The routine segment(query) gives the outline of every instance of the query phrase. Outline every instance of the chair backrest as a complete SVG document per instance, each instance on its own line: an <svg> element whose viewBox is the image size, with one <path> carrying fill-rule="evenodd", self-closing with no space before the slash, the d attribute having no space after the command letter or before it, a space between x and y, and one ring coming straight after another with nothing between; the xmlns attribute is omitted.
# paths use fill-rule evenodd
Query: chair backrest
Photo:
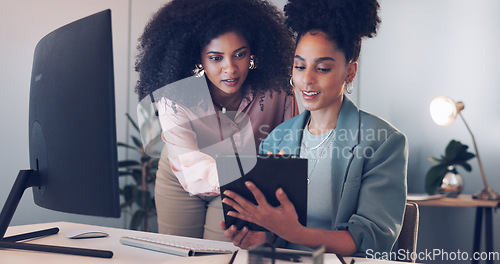
<svg viewBox="0 0 500 264"><path fill-rule="evenodd" d="M417 243L418 232L419 218L419 209L417 203L407 202L404 216L402 228L400 234L398 238L398 249L405 249L405 252L414 252L416 255ZM409 261L411 260L403 260L405 261ZM415 260L411 261L415 262Z"/></svg>

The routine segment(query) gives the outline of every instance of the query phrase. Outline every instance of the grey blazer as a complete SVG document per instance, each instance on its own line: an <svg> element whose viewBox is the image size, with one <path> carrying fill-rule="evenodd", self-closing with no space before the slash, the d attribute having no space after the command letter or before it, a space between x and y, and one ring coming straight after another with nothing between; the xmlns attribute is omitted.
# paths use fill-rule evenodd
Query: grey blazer
<svg viewBox="0 0 500 264"><path fill-rule="evenodd" d="M390 252L400 232L405 208L407 189L406 185L408 146L405 135L383 119L359 109L348 97L344 96L337 124L333 147L332 177L343 177L343 186L332 186L333 213L332 218L332 230L349 230L357 246L356 256L364 256L378 252ZM301 115L294 117L275 128L261 144L259 151L262 155L270 151L274 153L284 150L288 154L299 155L302 137L302 132L310 115L310 111L304 111ZM283 246L285 241L278 238L277 244Z"/></svg>

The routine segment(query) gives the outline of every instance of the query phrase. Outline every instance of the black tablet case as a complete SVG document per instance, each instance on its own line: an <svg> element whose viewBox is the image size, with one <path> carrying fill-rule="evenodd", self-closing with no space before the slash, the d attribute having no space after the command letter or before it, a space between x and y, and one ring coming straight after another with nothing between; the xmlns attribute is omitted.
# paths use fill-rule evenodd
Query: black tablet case
<svg viewBox="0 0 500 264"><path fill-rule="evenodd" d="M298 158L290 155L266 155L257 157L256 165L242 177L220 187L222 200L226 197L223 193L226 190L234 191L246 199L256 204L256 201L250 191L245 185L245 181L251 181L258 187L265 196L269 204L276 207L280 205L275 194L276 190L281 187L294 205L299 218L299 222L305 226L307 219L307 159ZM227 182L221 179L233 178L237 177L243 173L241 164L243 164L249 159L255 159L255 156L217 155L216 161L220 182ZM224 220L227 227L234 225L239 229L246 226L251 230L258 231L266 231L266 229L258 225L233 217L226 215L230 211L235 211L234 208L223 203ZM227 167L229 163L234 163L236 158L238 162L240 171L228 171ZM228 173L237 174L235 175L224 175ZM250 161L245 164L252 163Z"/></svg>

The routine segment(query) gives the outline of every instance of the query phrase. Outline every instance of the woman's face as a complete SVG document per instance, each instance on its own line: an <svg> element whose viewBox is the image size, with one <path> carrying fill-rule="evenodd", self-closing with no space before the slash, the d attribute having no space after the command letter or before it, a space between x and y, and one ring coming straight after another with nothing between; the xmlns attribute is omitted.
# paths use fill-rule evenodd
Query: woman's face
<svg viewBox="0 0 500 264"><path fill-rule="evenodd" d="M250 57L250 48L246 39L236 32L229 32L213 39L205 46L201 53L201 61L205 71L205 73L211 84L212 88L216 87L225 93L230 94L239 91L247 76L249 71Z"/></svg>
<svg viewBox="0 0 500 264"><path fill-rule="evenodd" d="M345 54L338 50L335 43L329 40L323 32L318 32L311 35L309 32L302 36L296 48L293 67L292 77L296 91L296 95L300 97L304 108L310 111L325 110L331 109L339 106L342 102L343 88L345 81L353 81L357 67L357 62L346 64Z"/></svg>

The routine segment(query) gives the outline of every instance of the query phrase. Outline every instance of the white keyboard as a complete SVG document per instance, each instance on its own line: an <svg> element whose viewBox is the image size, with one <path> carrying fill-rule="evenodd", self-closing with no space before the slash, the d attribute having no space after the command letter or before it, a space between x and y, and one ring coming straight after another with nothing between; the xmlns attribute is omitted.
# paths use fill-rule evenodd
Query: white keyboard
<svg viewBox="0 0 500 264"><path fill-rule="evenodd" d="M198 243L195 241L180 241L176 239L164 238L156 238L154 239L146 237L141 237L125 236L120 238L120 243L124 245L132 246L144 249L156 251L180 256L191 256L211 254L227 254L232 253L236 251L228 248L218 247L213 247L206 244Z"/></svg>

